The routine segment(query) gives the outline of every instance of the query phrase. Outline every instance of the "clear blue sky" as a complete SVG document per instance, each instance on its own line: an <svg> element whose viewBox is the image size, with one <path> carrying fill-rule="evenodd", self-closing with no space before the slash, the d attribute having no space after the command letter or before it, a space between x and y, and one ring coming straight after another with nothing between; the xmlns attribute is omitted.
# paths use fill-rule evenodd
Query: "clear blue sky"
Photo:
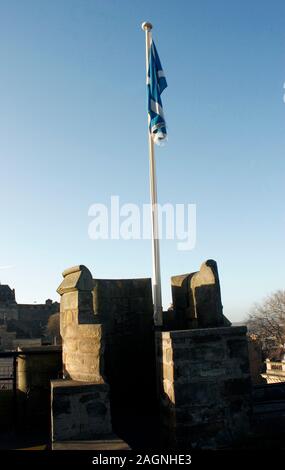
<svg viewBox="0 0 285 470"><path fill-rule="evenodd" d="M170 275L197 270L204 259L212 258L218 261L225 314L233 321L242 320L251 305L272 291L285 287L285 224L284 193L285 105L283 101L285 74L285 1L217 1L59 0L0 0L0 113L1 203L0 266L13 265L0 271L0 281L15 287L18 302L40 302L49 297L56 299L62 270L76 264L86 264L97 278L143 277L151 275L150 241L93 241L88 238L88 207L95 202L108 203L111 195L119 195L122 202L149 203L145 97L145 55L144 34L140 28L141 21L150 20L154 25L153 33L169 85L162 96L169 129L169 142L157 152L158 189L160 203L197 203L197 243L194 251L179 252L174 241L162 241L161 250L164 307L170 303Z"/></svg>

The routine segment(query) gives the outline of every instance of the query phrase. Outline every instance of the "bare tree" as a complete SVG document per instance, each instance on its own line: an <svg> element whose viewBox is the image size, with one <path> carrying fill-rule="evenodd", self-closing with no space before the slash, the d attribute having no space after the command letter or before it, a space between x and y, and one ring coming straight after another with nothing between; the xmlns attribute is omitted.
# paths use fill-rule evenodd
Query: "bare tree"
<svg viewBox="0 0 285 470"><path fill-rule="evenodd" d="M255 304L250 312L246 321L250 335L254 335L260 342L262 346L263 352L266 357L271 357L279 351L280 353L284 350L285 336L285 290L278 290L270 295L261 303Z"/></svg>
<svg viewBox="0 0 285 470"><path fill-rule="evenodd" d="M56 342L56 344L61 344L60 327L60 313L57 313L53 314L49 317L47 327L47 333L52 337L54 342Z"/></svg>

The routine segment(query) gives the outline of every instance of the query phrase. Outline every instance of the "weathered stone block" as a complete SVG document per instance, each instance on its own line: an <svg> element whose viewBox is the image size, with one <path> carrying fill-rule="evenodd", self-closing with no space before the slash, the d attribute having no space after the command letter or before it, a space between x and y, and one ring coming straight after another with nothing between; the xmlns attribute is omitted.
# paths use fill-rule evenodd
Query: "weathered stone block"
<svg viewBox="0 0 285 470"><path fill-rule="evenodd" d="M51 405L52 425L52 441L58 441L82 439L97 439L111 434L112 430L110 414L109 399L109 388L107 384L98 384L65 380L51 381L52 399Z"/></svg>
<svg viewBox="0 0 285 470"><path fill-rule="evenodd" d="M92 358L94 354L94 336L92 339L88 338L84 340L84 339L78 341L78 347L80 352L83 353L92 353ZM99 350L95 352L95 353L98 358L99 353Z"/></svg>
<svg viewBox="0 0 285 470"><path fill-rule="evenodd" d="M79 336L84 340L87 338L97 341L101 339L103 335L102 334L102 325L100 324L93 324L87 325L89 324L84 325L80 324L78 327Z"/></svg>
<svg viewBox="0 0 285 470"><path fill-rule="evenodd" d="M78 340L76 339L69 339L68 344L66 341L65 344L65 353L69 353L76 352L78 349Z"/></svg>
<svg viewBox="0 0 285 470"><path fill-rule="evenodd" d="M78 304L79 300L78 299L79 295L78 291L74 291L72 292L66 292L63 296L62 294L61 305L61 312L69 311L72 312L72 311L76 313L76 309L78 308ZM75 322L75 318L71 320Z"/></svg>
<svg viewBox="0 0 285 470"><path fill-rule="evenodd" d="M217 264L214 260L208 260L202 264L200 270L196 272L171 277L174 318L168 328L172 329L199 328L205 328L223 326L230 326L230 322L223 316L223 308L221 300L221 295Z"/></svg>
<svg viewBox="0 0 285 470"><path fill-rule="evenodd" d="M91 291L93 286L93 282L91 273L86 267L82 265L78 265L67 269L63 272L64 279L57 290L57 291L61 296L65 293L76 291Z"/></svg>

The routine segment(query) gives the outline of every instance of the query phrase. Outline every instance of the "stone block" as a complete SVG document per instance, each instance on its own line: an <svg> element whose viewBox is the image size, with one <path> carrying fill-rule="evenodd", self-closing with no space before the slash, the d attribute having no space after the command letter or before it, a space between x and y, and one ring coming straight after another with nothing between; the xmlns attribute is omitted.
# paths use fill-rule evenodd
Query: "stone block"
<svg viewBox="0 0 285 470"><path fill-rule="evenodd" d="M65 348L65 353L71 353L75 352L79 349L78 346L78 340L76 339L69 339L68 344L66 341Z"/></svg>
<svg viewBox="0 0 285 470"><path fill-rule="evenodd" d="M222 326L230 326L230 322L223 316L223 310L217 264L214 260L208 260L202 264L200 270L196 272L171 277L174 318L171 321L171 329L198 328L206 328ZM167 315L167 319L171 316Z"/></svg>
<svg viewBox="0 0 285 470"><path fill-rule="evenodd" d="M109 401L109 388L107 384L103 384L73 381L74 380L57 380L51 382L51 391L52 395L51 406L52 432L52 441L57 441L89 439L101 439L111 434L112 432Z"/></svg>
<svg viewBox="0 0 285 470"><path fill-rule="evenodd" d="M61 312L69 311L73 311L76 313L77 307L78 309L78 305L79 299L78 301L79 295L78 291L71 291L73 292L68 292L63 295L62 294L61 304L61 308L60 306ZM73 321L77 320L74 317Z"/></svg>
<svg viewBox="0 0 285 470"><path fill-rule="evenodd" d="M198 327L203 328L221 326L223 325L223 309L221 299L220 287L217 264L214 260L208 260L201 266L200 270L189 278L190 288L193 294L195 310L195 316L198 320Z"/></svg>
<svg viewBox="0 0 285 470"><path fill-rule="evenodd" d="M93 287L93 281L92 276L90 272L86 267L82 265L78 265L71 268L66 269L63 273L64 279L56 291L61 295L71 292L76 291L91 291Z"/></svg>

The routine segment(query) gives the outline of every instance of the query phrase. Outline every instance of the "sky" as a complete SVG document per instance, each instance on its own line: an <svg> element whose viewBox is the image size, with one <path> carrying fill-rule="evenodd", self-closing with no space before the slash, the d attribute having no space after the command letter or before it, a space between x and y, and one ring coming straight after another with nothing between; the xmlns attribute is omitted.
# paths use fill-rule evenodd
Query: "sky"
<svg viewBox="0 0 285 470"><path fill-rule="evenodd" d="M95 203L109 204L111 196L118 195L121 202L141 205L149 202L148 146L146 124L145 40L141 25L142 21L152 21L153 35L168 82L162 98L168 127L168 142L163 148L156 148L156 156L159 203L196 204L197 218L196 246L192 251L179 251L175 240L161 240L161 268L164 309L171 303L170 276L196 271L207 258L215 259L218 264L225 315L232 321L242 321L254 302L258 302L273 291L285 288L285 220L284 197L285 104L283 100L285 76L285 3L281 0L269 1L184 0L170 1L106 0L0 0L0 173L1 181L0 282L15 287L17 302L43 302L46 298L58 299L56 292L63 270L73 265L85 264L96 278L150 277L152 273L150 240L91 240L87 234L90 222L89 207Z"/></svg>

